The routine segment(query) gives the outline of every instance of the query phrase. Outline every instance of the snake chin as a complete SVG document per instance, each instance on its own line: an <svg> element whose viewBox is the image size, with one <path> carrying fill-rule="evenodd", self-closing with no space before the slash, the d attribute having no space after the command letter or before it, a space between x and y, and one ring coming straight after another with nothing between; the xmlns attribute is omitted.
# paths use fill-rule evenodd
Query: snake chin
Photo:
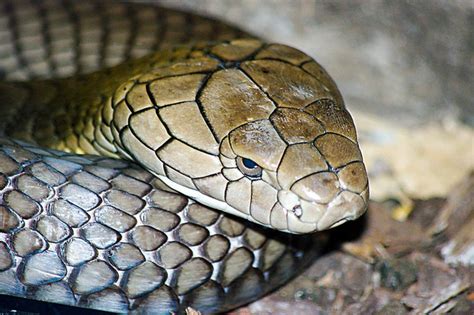
<svg viewBox="0 0 474 315"><path fill-rule="evenodd" d="M341 190L331 201L325 204L309 201L299 197L294 192L282 190L278 195L279 203L286 213L287 225L287 231L297 234L318 232L336 227L348 221L355 220L365 213L367 206L367 195L365 192L361 194L345 190Z"/></svg>

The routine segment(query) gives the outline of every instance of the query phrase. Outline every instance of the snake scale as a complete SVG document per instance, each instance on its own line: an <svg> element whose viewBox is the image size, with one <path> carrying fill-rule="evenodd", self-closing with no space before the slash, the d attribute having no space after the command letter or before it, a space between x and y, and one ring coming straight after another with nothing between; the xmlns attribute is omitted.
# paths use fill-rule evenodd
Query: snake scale
<svg viewBox="0 0 474 315"><path fill-rule="evenodd" d="M278 287L298 272L324 243L324 234L295 235L325 230L363 215L368 203L368 183L353 121L333 80L317 62L302 52L284 45L267 43L221 22L193 14L147 5L104 1L32 0L0 0L0 200L0 294L121 313L181 313L189 306L206 313L221 312L245 304Z"/></svg>

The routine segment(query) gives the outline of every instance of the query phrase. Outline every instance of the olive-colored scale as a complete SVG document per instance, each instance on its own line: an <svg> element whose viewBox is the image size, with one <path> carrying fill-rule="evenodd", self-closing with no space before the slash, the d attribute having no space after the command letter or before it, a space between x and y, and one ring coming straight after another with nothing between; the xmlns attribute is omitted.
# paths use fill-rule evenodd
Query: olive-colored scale
<svg viewBox="0 0 474 315"><path fill-rule="evenodd" d="M92 1L67 1L51 0L39 2L2 0L0 4L1 43L0 48L0 121L0 205L1 209L0 244L3 293L50 301L99 309L136 309L179 310L188 305L207 311L225 310L249 301L274 288L294 274L302 262L298 257L311 254L280 255L296 246L294 236L275 236L261 226L297 234L321 231L357 218L366 211L368 199L368 181L352 119L334 82L322 67L306 54L285 45L266 43L225 24L195 15L146 5ZM123 160L81 156L75 154L95 154Z"/></svg>

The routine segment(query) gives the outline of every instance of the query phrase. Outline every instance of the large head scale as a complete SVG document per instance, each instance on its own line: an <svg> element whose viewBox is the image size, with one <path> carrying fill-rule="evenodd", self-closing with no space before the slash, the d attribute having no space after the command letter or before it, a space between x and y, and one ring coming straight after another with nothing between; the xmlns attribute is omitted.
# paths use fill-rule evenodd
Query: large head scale
<svg viewBox="0 0 474 315"><path fill-rule="evenodd" d="M155 69L137 79L120 93L127 102L129 124L117 129L118 141L126 152L162 178L171 187L205 204L273 228L294 233L305 233L326 229L360 216L367 209L368 193L367 174L362 160L352 119L346 110L337 87L322 67L305 54L287 46L274 44L267 45L255 40L238 40L188 52L187 57ZM136 97L139 91L146 94L145 101Z"/></svg>

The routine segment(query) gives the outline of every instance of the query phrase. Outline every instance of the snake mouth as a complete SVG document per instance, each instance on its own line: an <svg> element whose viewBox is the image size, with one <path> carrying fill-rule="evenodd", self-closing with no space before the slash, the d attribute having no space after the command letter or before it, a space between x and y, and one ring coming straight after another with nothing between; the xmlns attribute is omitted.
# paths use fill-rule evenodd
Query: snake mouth
<svg viewBox="0 0 474 315"><path fill-rule="evenodd" d="M331 229L341 225L351 220L352 219L344 218L334 223L330 226L329 225L328 229Z"/></svg>
<svg viewBox="0 0 474 315"><path fill-rule="evenodd" d="M279 193L279 202L287 213L288 227L288 231L292 233L310 233L330 229L356 219L366 212L367 206L368 188L361 194L342 189L330 202L323 204L312 201L308 201L289 191L284 191Z"/></svg>

